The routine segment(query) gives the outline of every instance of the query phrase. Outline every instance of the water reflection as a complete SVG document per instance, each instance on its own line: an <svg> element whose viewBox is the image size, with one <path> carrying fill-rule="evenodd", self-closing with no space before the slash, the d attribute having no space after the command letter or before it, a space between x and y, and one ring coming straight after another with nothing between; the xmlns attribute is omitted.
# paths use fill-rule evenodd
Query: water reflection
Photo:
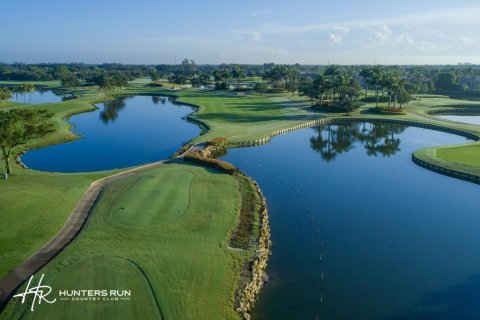
<svg viewBox="0 0 480 320"><path fill-rule="evenodd" d="M160 102L163 106L166 102L166 98L161 96L152 96L152 102L156 105L158 105Z"/></svg>
<svg viewBox="0 0 480 320"><path fill-rule="evenodd" d="M256 147L230 149L222 159L231 162L258 182L267 200L271 229L272 251L267 270L269 280L263 289L253 311L252 319L451 319L457 313L463 319L478 318L480 309L460 296L478 293L478 281L466 280L480 271L480 237L478 231L480 217L477 213L478 186L443 176L417 166L411 160L411 153L423 147L466 142L465 138L431 130L378 123L352 123L304 129L275 137L270 143ZM336 160L318 161L324 157ZM450 296L452 304L446 305Z"/></svg>
<svg viewBox="0 0 480 320"><path fill-rule="evenodd" d="M160 107L153 103L151 96L136 96L121 98L101 104L97 104L98 110L73 116L70 120L75 130L82 138L68 143L56 145L30 151L21 158L31 169L60 172L81 172L103 170L126 167L159 160L169 157L183 144L199 134L200 130L198 126L185 120L185 116L193 111L190 107L169 103L167 98L164 106Z"/></svg>
<svg viewBox="0 0 480 320"><path fill-rule="evenodd" d="M125 100L126 102L127 97L121 97L114 100L103 103L103 109L100 113L99 116L103 123L107 124L116 120L119 116L119 112L123 110L126 106Z"/></svg>
<svg viewBox="0 0 480 320"><path fill-rule="evenodd" d="M347 152L352 149L355 143L360 143L364 148L368 156L374 156L381 155L385 157L389 157L401 150L400 147L401 140L398 136L404 131L406 127L401 125L380 123L348 123L339 125L331 124L319 126L314 128L315 134L310 140L310 146L314 151L318 152L325 161L329 162L335 159L339 155Z"/></svg>

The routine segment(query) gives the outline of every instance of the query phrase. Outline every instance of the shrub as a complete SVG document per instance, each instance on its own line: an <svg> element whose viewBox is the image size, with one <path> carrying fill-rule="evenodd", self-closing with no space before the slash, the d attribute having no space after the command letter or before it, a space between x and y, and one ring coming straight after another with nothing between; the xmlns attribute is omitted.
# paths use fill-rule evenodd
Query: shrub
<svg viewBox="0 0 480 320"><path fill-rule="evenodd" d="M224 137L216 137L207 142L207 144L216 147L225 147L228 143L228 139Z"/></svg>
<svg viewBox="0 0 480 320"><path fill-rule="evenodd" d="M238 170L236 167L227 162L220 160L212 158L207 158L202 156L199 152L195 151L193 152L189 152L183 156L185 159L192 162L207 166L232 175L236 173Z"/></svg>

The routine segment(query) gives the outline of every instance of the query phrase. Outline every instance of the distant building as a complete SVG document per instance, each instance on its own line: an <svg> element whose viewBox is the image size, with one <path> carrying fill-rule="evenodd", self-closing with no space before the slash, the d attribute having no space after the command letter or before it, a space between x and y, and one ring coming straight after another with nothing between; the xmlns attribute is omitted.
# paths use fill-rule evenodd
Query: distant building
<svg viewBox="0 0 480 320"><path fill-rule="evenodd" d="M480 76L464 76L459 79L459 85L463 87L464 86L466 86L470 92L478 89L478 86L480 82Z"/></svg>

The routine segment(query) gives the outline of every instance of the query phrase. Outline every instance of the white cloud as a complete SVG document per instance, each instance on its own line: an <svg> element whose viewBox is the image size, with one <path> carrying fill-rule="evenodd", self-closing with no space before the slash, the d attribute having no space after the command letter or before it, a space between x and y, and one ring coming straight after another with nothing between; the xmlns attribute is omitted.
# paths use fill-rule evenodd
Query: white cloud
<svg viewBox="0 0 480 320"><path fill-rule="evenodd" d="M392 31L387 25L383 23L384 24L374 25L373 26L374 29L373 34L374 36L377 40L384 41L388 40L392 33Z"/></svg>
<svg viewBox="0 0 480 320"><path fill-rule="evenodd" d="M333 43L338 44L342 44L342 37L343 36L339 35L333 33L329 33L329 38Z"/></svg>
<svg viewBox="0 0 480 320"><path fill-rule="evenodd" d="M463 36L461 38L462 45L463 44L467 46L471 46L475 44L475 42L472 38Z"/></svg>
<svg viewBox="0 0 480 320"><path fill-rule="evenodd" d="M254 45L242 44L241 48L245 49L249 51L267 53L274 54L287 55L289 52L287 50L279 48L277 48L269 46L260 46Z"/></svg>
<svg viewBox="0 0 480 320"><path fill-rule="evenodd" d="M333 31L342 32L340 33L348 34L350 32L350 28L343 26L335 26L331 29L333 29Z"/></svg>
<svg viewBox="0 0 480 320"><path fill-rule="evenodd" d="M262 33L255 31L244 32L240 32L234 31L234 33L237 33L242 39L250 41L254 41L256 42L261 41L262 37Z"/></svg>
<svg viewBox="0 0 480 320"><path fill-rule="evenodd" d="M348 27L340 26L336 25L331 28L331 32L328 34L329 38L333 43L338 44L342 44L343 40L343 35L349 34L350 30Z"/></svg>

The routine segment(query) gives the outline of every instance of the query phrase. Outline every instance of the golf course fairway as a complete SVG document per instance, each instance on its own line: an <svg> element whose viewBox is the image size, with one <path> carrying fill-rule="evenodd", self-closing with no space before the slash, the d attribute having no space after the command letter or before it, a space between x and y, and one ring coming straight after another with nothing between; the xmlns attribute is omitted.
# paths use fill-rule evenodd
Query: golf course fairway
<svg viewBox="0 0 480 320"><path fill-rule="evenodd" d="M179 163L164 165L115 182L108 186L95 207L79 235L56 257L36 274L37 278L45 274L44 280L57 296L58 290L131 290L131 299L106 302L61 300L57 299L54 306L46 303L35 306L35 312L29 312L30 304L22 304L19 298L11 301L1 318L66 319L82 319L95 317L105 319L199 319L238 319L239 315L235 312L234 299L241 268L252 252L228 248L230 233L238 218L240 199L237 182L232 176L198 166Z"/></svg>

